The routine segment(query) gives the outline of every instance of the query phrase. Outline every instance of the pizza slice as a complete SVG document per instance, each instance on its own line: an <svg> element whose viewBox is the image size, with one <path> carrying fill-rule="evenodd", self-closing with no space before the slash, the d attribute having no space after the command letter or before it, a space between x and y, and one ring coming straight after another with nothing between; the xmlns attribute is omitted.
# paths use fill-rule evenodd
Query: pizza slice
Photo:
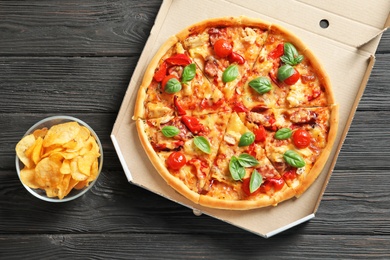
<svg viewBox="0 0 390 260"><path fill-rule="evenodd" d="M231 99L235 93L236 84L242 80L246 74L253 66L263 45L267 35L268 24L241 17L241 18L224 18L211 19L201 23L191 26L178 35L179 39L190 56L198 65L204 73L207 78L223 92L226 99Z"/></svg>
<svg viewBox="0 0 390 260"><path fill-rule="evenodd" d="M264 145L265 137L256 132L257 126L246 126L246 113L232 113L216 157L214 163L211 168L210 176L204 187L200 197L199 204L216 208L231 209L248 209L276 205L281 201L285 200L294 196L294 190L288 187L284 180L276 170L266 156Z"/></svg>
<svg viewBox="0 0 390 260"><path fill-rule="evenodd" d="M216 113L212 114L196 116L189 116L185 115L168 119L164 118L142 120L140 119L136 121L138 131L143 134L139 135L142 144L152 163L169 185L194 202L198 202L199 196L205 183L208 178L211 166L217 153L230 113Z"/></svg>
<svg viewBox="0 0 390 260"><path fill-rule="evenodd" d="M279 26L271 25L270 29L265 43L251 73L252 77L247 81L249 87L244 88L244 100L253 100L256 102L263 97L265 106L281 108L286 107L308 107L327 106L327 104L333 104L334 100L330 88L330 83L328 77L313 55L298 38L288 33ZM258 93L262 94L259 97Z"/></svg>
<svg viewBox="0 0 390 260"><path fill-rule="evenodd" d="M335 121L337 117L338 109L337 105L329 107L301 108L279 109L272 109L274 116L277 120L273 124L273 131L268 130L265 148L267 157L282 176L289 186L295 190L297 196L301 195L315 180L321 172L330 153L336 136L337 131ZM249 118L256 123L261 123L260 116L253 114Z"/></svg>
<svg viewBox="0 0 390 260"><path fill-rule="evenodd" d="M173 37L159 50L150 64L145 73L144 79L138 93L138 97L136 102L134 118L141 118L146 119L188 115L196 115L214 113L221 111L231 110L227 106L223 93L219 89L214 86L204 77L202 72L194 62L188 55L181 44L177 42L177 38Z"/></svg>

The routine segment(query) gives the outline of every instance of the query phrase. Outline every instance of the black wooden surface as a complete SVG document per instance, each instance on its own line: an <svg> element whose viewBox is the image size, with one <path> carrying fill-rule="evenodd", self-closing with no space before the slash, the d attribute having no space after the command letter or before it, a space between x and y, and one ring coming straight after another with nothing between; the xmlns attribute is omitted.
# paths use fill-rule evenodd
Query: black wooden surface
<svg viewBox="0 0 390 260"><path fill-rule="evenodd" d="M88 258L161 259L272 259L311 259L328 258L367 259L390 258L390 88L388 81L390 61L390 32L384 33L376 55L377 61L318 211L314 219L269 239L265 239L210 217L193 215L191 210L128 183L109 137L129 81L161 4L161 0L137 1L105 1L101 0L75 1L46 0L42 1L0 1L0 234L0 259ZM73 202L56 204L39 201L25 190L17 177L14 163L16 143L30 126L44 117L58 114L75 116L89 123L100 137L104 147L105 163L101 176L90 192Z"/></svg>

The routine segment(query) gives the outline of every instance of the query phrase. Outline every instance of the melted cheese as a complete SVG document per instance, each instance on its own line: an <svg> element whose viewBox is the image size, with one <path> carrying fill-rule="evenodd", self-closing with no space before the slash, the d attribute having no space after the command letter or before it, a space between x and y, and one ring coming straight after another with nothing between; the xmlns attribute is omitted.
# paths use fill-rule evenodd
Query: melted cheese
<svg viewBox="0 0 390 260"><path fill-rule="evenodd" d="M257 41L258 36L257 32L253 29L249 27L247 27L242 31L241 35L243 40L244 41L251 45L255 44Z"/></svg>
<svg viewBox="0 0 390 260"><path fill-rule="evenodd" d="M205 60L205 58L209 55L208 44L204 44L209 42L209 36L207 32L202 32L204 33L200 34L187 38L184 42L184 47L188 50L191 57L195 57L200 56Z"/></svg>
<svg viewBox="0 0 390 260"><path fill-rule="evenodd" d="M148 118L152 118L163 117L170 115L173 113L173 110L167 107L162 106L162 104L149 102L146 105L146 106L148 113Z"/></svg>
<svg viewBox="0 0 390 260"><path fill-rule="evenodd" d="M302 84L300 80L298 80L298 82L291 86L290 85L290 90L287 96L287 101L288 101L290 106L293 107L297 107L302 103L306 101L305 93L305 89L306 87Z"/></svg>

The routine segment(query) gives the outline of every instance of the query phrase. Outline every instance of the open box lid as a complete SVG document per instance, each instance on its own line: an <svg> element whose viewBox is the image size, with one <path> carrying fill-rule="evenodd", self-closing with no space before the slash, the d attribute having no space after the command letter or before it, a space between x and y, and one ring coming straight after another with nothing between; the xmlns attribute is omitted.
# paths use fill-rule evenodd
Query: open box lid
<svg viewBox="0 0 390 260"><path fill-rule="evenodd" d="M354 1L350 0L340 3L335 0L327 1L318 1L314 4L307 0L297 1L276 0L272 1L262 0L204 0L191 1L181 0L164 0L156 19L149 38L145 46L130 82L111 135L112 140L127 177L130 182L176 202L264 237L271 236L314 217L322 196L335 164L344 139L347 133L358 103L363 93L374 62L373 56L379 43L381 34L387 25L389 14L390 4L389 0L378 0L375 6L367 1ZM293 199L279 204L278 206L246 211L232 211L207 208L193 203L170 188L156 171L143 150L136 130L135 123L132 119L137 92L142 80L145 70L151 59L158 49L168 38L190 25L205 19L216 17L242 15L258 18L281 25L295 34L315 53L327 71L333 86L334 94L340 109L339 128L334 147L322 173L309 189L298 199ZM324 19L329 22L329 27L325 29L320 26L320 21ZM354 7L348 9L349 4Z"/></svg>

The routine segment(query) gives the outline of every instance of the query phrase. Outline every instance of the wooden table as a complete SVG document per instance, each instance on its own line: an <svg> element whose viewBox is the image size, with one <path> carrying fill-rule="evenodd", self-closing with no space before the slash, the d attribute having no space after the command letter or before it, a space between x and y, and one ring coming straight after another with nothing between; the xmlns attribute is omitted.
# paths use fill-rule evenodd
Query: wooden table
<svg viewBox="0 0 390 260"><path fill-rule="evenodd" d="M390 258L390 86L388 82L390 62L390 32L385 33L376 54L377 61L318 211L314 219L269 239L265 239L205 215L197 217L189 209L128 183L109 136L131 76L160 6L162 0L137 1L133 0L102 1L98 0L74 1L44 0L40 1L0 1L0 187L0 259L47 258L96 258L209 259L214 258L235 259L283 258L287 259L350 258ZM100 137L104 146L105 164L97 184L84 196L72 202L56 204L41 201L30 195L21 184L15 170L15 145L29 127L42 118L58 114L64 114L78 117L91 125Z"/></svg>

